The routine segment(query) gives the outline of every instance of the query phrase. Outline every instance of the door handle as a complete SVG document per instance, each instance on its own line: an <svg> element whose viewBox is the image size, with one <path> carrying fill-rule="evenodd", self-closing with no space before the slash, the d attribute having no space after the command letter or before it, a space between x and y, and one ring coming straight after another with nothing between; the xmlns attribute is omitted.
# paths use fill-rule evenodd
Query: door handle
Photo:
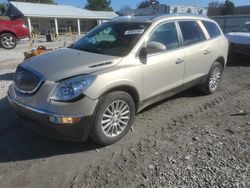
<svg viewBox="0 0 250 188"><path fill-rule="evenodd" d="M178 64L182 63L183 61L184 63L184 60L180 58L178 58L175 63Z"/></svg>
<svg viewBox="0 0 250 188"><path fill-rule="evenodd" d="M209 50L205 50L204 55L206 55L210 54L210 51Z"/></svg>

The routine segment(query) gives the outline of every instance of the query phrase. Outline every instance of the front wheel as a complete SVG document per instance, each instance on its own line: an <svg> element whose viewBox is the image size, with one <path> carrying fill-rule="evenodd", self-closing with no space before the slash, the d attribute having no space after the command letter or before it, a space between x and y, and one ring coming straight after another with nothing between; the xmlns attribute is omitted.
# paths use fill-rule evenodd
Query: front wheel
<svg viewBox="0 0 250 188"><path fill-rule="evenodd" d="M97 106L93 127L92 134L92 138L98 143L102 145L109 145L114 143L122 138L128 131L130 129L134 119L135 111L135 105L133 99L129 94L125 92L118 91L116 92L112 92L107 94L101 98Z"/></svg>
<svg viewBox="0 0 250 188"><path fill-rule="evenodd" d="M0 44L4 49L8 49L8 50L12 49L16 47L17 41L14 35L13 35L9 33L5 33L1 35L0 38Z"/></svg>
<svg viewBox="0 0 250 188"><path fill-rule="evenodd" d="M214 93L218 89L222 76L223 68L221 63L217 62L215 62L211 67L209 73L205 82L205 83L199 86L198 85L198 89L203 93L206 94L210 94Z"/></svg>

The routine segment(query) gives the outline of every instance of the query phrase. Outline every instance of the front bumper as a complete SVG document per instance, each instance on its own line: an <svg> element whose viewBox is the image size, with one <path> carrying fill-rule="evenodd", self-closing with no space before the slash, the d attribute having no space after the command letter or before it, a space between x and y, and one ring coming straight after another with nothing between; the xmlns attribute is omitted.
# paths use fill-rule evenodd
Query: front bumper
<svg viewBox="0 0 250 188"><path fill-rule="evenodd" d="M26 127L30 129L34 132L39 134L53 138L65 140L76 141L82 141L87 140L91 131L93 116L89 115L86 116L78 114L59 114L35 108L20 102L13 97L9 91L8 94L8 100L15 113L22 120L22 124ZM69 117L81 117L81 119L78 123L70 124L55 124L50 121L50 116L55 116L60 117L58 116Z"/></svg>

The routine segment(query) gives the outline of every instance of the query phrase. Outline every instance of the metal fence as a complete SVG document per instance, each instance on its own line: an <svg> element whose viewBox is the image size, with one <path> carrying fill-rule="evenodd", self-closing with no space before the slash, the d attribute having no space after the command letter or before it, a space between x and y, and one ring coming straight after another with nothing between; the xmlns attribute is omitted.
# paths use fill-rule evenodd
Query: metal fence
<svg viewBox="0 0 250 188"><path fill-rule="evenodd" d="M219 24L222 29L224 33L227 33L232 31L238 28L243 24L247 22L250 22L250 14L245 14L241 15L235 15L219 16L215 16L209 17L214 20Z"/></svg>

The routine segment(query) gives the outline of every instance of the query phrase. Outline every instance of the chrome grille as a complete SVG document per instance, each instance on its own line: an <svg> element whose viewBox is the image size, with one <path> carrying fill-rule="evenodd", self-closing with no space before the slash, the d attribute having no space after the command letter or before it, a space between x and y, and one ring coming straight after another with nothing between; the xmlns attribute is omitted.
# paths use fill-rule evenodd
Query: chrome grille
<svg viewBox="0 0 250 188"><path fill-rule="evenodd" d="M40 74L33 71L29 69L22 66L18 66L18 67L15 74L14 79L15 87L18 91L22 93L31 94L37 91L38 87L39 88L43 82L43 78Z"/></svg>

